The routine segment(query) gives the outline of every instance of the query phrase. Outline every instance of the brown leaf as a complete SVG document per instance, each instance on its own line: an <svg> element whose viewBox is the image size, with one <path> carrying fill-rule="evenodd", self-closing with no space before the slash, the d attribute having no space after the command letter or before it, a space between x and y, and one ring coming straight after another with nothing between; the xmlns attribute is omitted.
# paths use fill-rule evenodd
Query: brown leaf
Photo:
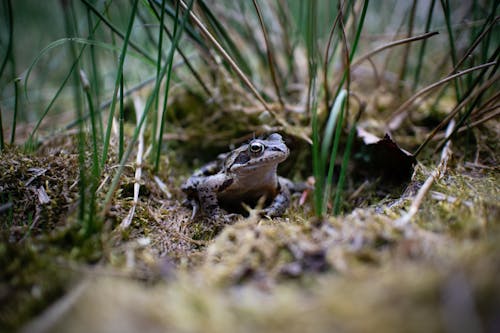
<svg viewBox="0 0 500 333"><path fill-rule="evenodd" d="M389 182L398 184L410 180L415 165L417 161L413 155L400 147L394 142L388 134L381 139L370 133L362 129L357 129L358 138L361 142L360 155L361 163L360 167L363 168L362 173L372 177L380 177L384 180Z"/></svg>

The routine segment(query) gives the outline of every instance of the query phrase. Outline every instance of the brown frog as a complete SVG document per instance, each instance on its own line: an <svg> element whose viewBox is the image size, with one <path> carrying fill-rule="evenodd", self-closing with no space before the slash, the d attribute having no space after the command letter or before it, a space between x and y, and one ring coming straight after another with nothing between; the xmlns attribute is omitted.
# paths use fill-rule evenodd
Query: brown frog
<svg viewBox="0 0 500 333"><path fill-rule="evenodd" d="M193 206L193 216L197 212L199 204L206 215L212 218L224 217L225 210L231 211L241 210L242 203L254 205L261 197L265 197L267 206L263 209L262 214L271 217L281 216L290 204L290 192L289 187L293 186L292 182L277 175L277 166L288 157L289 151L280 134L274 133L263 139L255 139L228 153L219 155L218 159L205 165L194 173L181 187L188 197L188 202Z"/></svg>

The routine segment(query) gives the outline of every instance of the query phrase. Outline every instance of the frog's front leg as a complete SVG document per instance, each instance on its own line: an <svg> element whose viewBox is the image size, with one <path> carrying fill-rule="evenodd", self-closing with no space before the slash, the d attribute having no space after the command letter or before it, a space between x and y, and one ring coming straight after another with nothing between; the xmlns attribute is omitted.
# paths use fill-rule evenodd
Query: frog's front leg
<svg viewBox="0 0 500 333"><path fill-rule="evenodd" d="M275 217L282 216L290 204L291 196L289 188L279 178L278 183L278 193L269 206L263 210L263 214L270 217Z"/></svg>
<svg viewBox="0 0 500 333"><path fill-rule="evenodd" d="M212 176L207 177L199 184L198 189L198 198L201 206L206 215L212 218L216 218L224 215L224 211L220 208L217 196L217 194L232 184L233 180L231 178L227 178L224 174L217 174Z"/></svg>

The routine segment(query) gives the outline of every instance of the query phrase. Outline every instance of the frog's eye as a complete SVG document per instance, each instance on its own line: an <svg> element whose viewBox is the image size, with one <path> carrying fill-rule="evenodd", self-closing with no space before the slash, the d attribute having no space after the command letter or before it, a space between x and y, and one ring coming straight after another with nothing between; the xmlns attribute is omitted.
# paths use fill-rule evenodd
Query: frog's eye
<svg viewBox="0 0 500 333"><path fill-rule="evenodd" d="M249 151L253 154L259 154L263 152L264 150L264 146L262 143L258 142L254 142L249 145Z"/></svg>

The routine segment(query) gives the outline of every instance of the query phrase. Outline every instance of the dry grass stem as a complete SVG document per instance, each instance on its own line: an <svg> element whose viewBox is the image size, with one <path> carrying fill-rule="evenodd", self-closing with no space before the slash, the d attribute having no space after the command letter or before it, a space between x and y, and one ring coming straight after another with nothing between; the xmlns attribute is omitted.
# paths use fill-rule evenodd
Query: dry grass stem
<svg viewBox="0 0 500 333"><path fill-rule="evenodd" d="M254 7L255 7L264 38L266 46L266 53L268 61L269 67L270 72L276 95L279 101L282 110L285 110L285 103L282 97L279 86L279 82L278 80L276 66L273 55L272 46L264 22L260 7L257 2L257 0L253 0Z"/></svg>
<svg viewBox="0 0 500 333"><path fill-rule="evenodd" d="M141 184L142 170L144 150L144 134L145 126L141 126L138 137L138 143L136 159L135 171L133 197L132 206L129 211L127 215L120 224L119 228L123 230L129 227L133 219L137 205L139 201L139 193ZM138 97L133 98L137 123L139 123L142 116L142 112L144 112L144 106L142 100Z"/></svg>
<svg viewBox="0 0 500 333"><path fill-rule="evenodd" d="M492 66L496 64L496 62L490 62L477 66L473 67L455 74L449 76L426 87L417 92L393 112L386 122L388 123L388 130L393 131L399 128L403 121L407 116L408 112L408 108L418 99L422 97L433 90L434 89L456 78L477 70Z"/></svg>
<svg viewBox="0 0 500 333"><path fill-rule="evenodd" d="M429 191L434 182L442 177L446 171L448 162L452 154L451 147L451 139L444 147L441 153L441 157L439 163L426 180L422 186L413 200L411 205L407 213L395 221L395 225L402 228L408 224L413 218L417 213L425 197ZM452 134L455 123L452 119L448 125L446 132L447 137Z"/></svg>

